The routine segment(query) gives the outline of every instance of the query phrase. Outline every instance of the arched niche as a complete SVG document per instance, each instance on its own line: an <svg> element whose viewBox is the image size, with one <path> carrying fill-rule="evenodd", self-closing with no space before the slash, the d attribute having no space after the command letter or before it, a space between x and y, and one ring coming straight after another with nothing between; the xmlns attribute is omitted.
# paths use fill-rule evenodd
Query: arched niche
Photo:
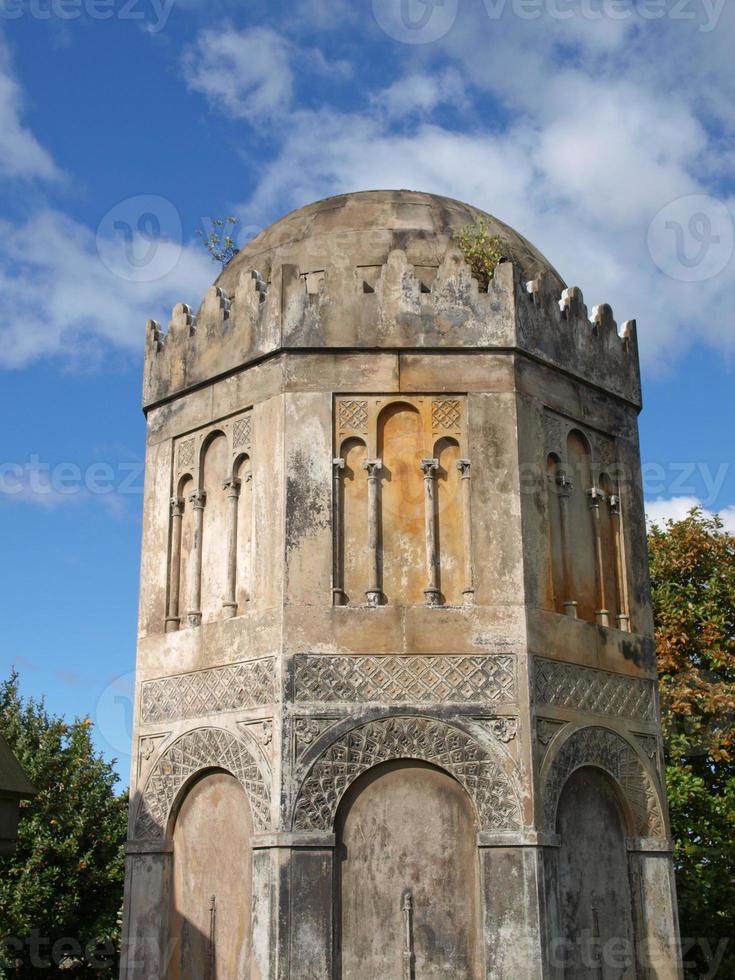
<svg viewBox="0 0 735 980"><path fill-rule="evenodd" d="M254 826L259 833L270 829L270 773L254 746L224 729L205 726L186 732L168 746L156 762L148 776L135 820L134 840L161 840L170 832L178 804L188 784L201 773L213 768L222 769L235 777L243 787L249 801Z"/></svg>
<svg viewBox="0 0 735 980"><path fill-rule="evenodd" d="M620 501L612 480L605 472L599 477L600 488L604 496L604 503L600 508L600 538L605 599L610 615L610 625L615 626L621 624L622 604L622 580L623 574L620 532L620 519L619 502L616 506L613 501Z"/></svg>
<svg viewBox="0 0 735 980"><path fill-rule="evenodd" d="M443 437L435 443L433 454L439 465L436 473L435 516L436 551L438 560L438 583L443 603L456 605L462 604L465 584L464 521L470 517L464 515L460 486L461 476L458 464L460 457L460 443L453 437Z"/></svg>
<svg viewBox="0 0 735 980"><path fill-rule="evenodd" d="M206 977L249 978L252 942L251 921L252 897L252 819L246 794L236 777L224 771L211 770L200 774L188 784L176 808L173 820L173 863L170 898L169 939L170 960L167 980L201 980Z"/></svg>
<svg viewBox="0 0 735 980"><path fill-rule="evenodd" d="M382 591L388 604L418 604L424 602L424 589L426 585L426 517L423 480L421 465L424 445L422 419L417 407L404 402L393 402L383 409L378 418L378 454L383 463L380 478L380 503L379 548L382 570Z"/></svg>
<svg viewBox="0 0 735 980"><path fill-rule="evenodd" d="M206 622L221 618L223 599L226 595L228 524L228 505L224 486L229 474L229 452L227 438L221 431L213 431L202 446L200 469L200 486L206 495L203 519L201 550L201 605L202 621Z"/></svg>
<svg viewBox="0 0 735 980"><path fill-rule="evenodd" d="M339 529L340 539L337 543L343 601L348 604L360 604L365 602L365 593L369 585L368 555L366 549L368 529L367 475L363 465L368 456L364 440L357 437L351 437L344 441L340 450L340 458L344 462L339 484L341 525Z"/></svg>
<svg viewBox="0 0 735 980"><path fill-rule="evenodd" d="M473 805L464 788L444 770L422 762L402 760L375 766L359 778L344 796L337 815L338 903L337 925L340 980L363 980L367 977L384 978L421 977L430 980L479 980L483 975L481 908L476 838L477 826Z"/></svg>
<svg viewBox="0 0 735 980"><path fill-rule="evenodd" d="M626 803L617 784L600 768L584 767L573 772L564 785L558 805L556 830L560 839L557 861L558 902L561 948L556 950L563 955L565 980L586 980L590 977L603 977L607 980L632 980L636 977L634 915L630 884L626 838L632 833Z"/></svg>
<svg viewBox="0 0 735 980"><path fill-rule="evenodd" d="M594 532L588 492L593 487L590 446L586 438L580 431L575 429L569 433L567 441L567 460L570 478L573 486L569 500L568 528L570 581L569 586L570 596L577 604L577 617L588 622L595 622L598 605Z"/></svg>
<svg viewBox="0 0 735 980"><path fill-rule="evenodd" d="M521 825L521 803L513 766L497 745L479 741L463 729L425 716L396 715L386 718L379 718L355 727L346 727L341 732L327 736L331 740L317 742L300 786L294 806L292 826L294 830L332 832L339 804L345 792L363 773L377 765L401 759L410 759L430 764L446 770L463 786L473 802L481 830L518 830Z"/></svg>
<svg viewBox="0 0 735 980"><path fill-rule="evenodd" d="M546 466L547 513L548 543L548 564L546 602L547 607L561 614L566 611L565 604L566 598L565 565L562 505L561 494L564 490L562 482L564 476L561 461L557 454L552 453L547 457Z"/></svg>
<svg viewBox="0 0 735 980"><path fill-rule="evenodd" d="M253 503L252 462L249 455L243 453L235 461L233 472L234 479L239 482L239 494L236 507L236 526L234 532L236 541L235 554L235 593L238 612L243 614L252 598L253 562Z"/></svg>
<svg viewBox="0 0 735 980"><path fill-rule="evenodd" d="M194 531L194 517L193 506L190 498L195 488L194 480L190 474L186 474L179 481L173 504L172 515L171 569L169 605L172 615L180 623L185 621L189 599L193 585L194 568L193 553Z"/></svg>

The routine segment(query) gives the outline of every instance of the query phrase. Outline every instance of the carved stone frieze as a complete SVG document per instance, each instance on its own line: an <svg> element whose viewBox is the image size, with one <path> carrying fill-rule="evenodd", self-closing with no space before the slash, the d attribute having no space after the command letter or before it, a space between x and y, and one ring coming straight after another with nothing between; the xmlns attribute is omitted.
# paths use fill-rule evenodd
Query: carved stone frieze
<svg viewBox="0 0 735 980"><path fill-rule="evenodd" d="M517 717L497 717L489 719L481 719L484 725L491 734L495 738L499 741L507 744L515 739L518 733L519 723Z"/></svg>
<svg viewBox="0 0 735 980"><path fill-rule="evenodd" d="M594 714L638 720L653 721L655 716L654 682L565 663L536 658L534 669L534 698L537 703L569 708Z"/></svg>
<svg viewBox="0 0 735 980"><path fill-rule="evenodd" d="M146 783L135 825L135 838L141 840L162 838L176 796L190 777L199 771L215 768L227 770L241 783L249 799L255 826L259 830L267 830L270 824L270 793L269 782L259 763L246 743L226 730L215 728L202 728L187 733L171 744L155 764Z"/></svg>
<svg viewBox="0 0 735 980"><path fill-rule="evenodd" d="M518 829L521 823L520 800L514 777L507 771L506 763L461 729L428 718L411 716L380 719L350 730L331 743L315 761L301 785L295 807L293 825L296 830L332 830L340 799L353 781L373 766L393 760L412 759L428 762L446 770L463 785L473 800L483 830Z"/></svg>
<svg viewBox="0 0 735 980"><path fill-rule="evenodd" d="M434 399L432 402L432 427L435 432L440 431L456 431L461 427L462 413L462 402L458 399Z"/></svg>
<svg viewBox="0 0 735 980"><path fill-rule="evenodd" d="M548 746L559 730L564 727L565 722L540 718L536 721L536 731L538 742L543 746Z"/></svg>
<svg viewBox="0 0 735 980"><path fill-rule="evenodd" d="M368 422L368 403L366 400L352 399L344 399L337 402L338 410L338 427L341 432L353 431L363 434L367 432Z"/></svg>
<svg viewBox="0 0 735 980"><path fill-rule="evenodd" d="M194 438L189 438L179 442L177 450L177 466L179 470L184 470L193 466L195 454L195 442Z"/></svg>
<svg viewBox="0 0 735 980"><path fill-rule="evenodd" d="M511 656L345 656L296 655L295 660L295 698L296 702L349 703L379 702L385 704L408 703L504 703L514 701L516 696L515 658Z"/></svg>
<svg viewBox="0 0 735 980"><path fill-rule="evenodd" d="M234 421L232 429L232 446L234 450L247 448L250 446L252 437L252 421L250 415L247 415Z"/></svg>
<svg viewBox="0 0 735 980"><path fill-rule="evenodd" d="M214 714L263 706L273 703L276 699L274 658L256 660L143 682L141 701L141 719L144 724L203 717Z"/></svg>
<svg viewBox="0 0 735 980"><path fill-rule="evenodd" d="M338 719L333 717L329 718L313 718L295 718L293 727L294 737L294 761L298 763L321 736L326 731L337 723Z"/></svg>
<svg viewBox="0 0 735 980"><path fill-rule="evenodd" d="M555 827L559 798L568 778L575 770L585 766L601 767L616 780L629 804L634 817L636 834L641 837L663 837L665 832L660 800L655 786L632 746L618 733L599 727L588 727L576 731L564 742L554 758L545 781L544 794L544 814L547 827L552 831Z"/></svg>

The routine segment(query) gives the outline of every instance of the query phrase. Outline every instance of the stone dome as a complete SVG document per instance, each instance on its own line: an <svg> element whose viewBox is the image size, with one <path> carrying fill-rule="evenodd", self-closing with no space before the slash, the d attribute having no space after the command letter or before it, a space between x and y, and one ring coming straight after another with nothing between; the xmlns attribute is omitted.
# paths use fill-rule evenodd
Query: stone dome
<svg viewBox="0 0 735 980"><path fill-rule="evenodd" d="M333 266L336 255L340 265L356 267L383 267L393 249L405 252L408 263L419 269L432 269L440 265L455 234L468 225L483 221L490 232L501 237L509 259L518 267L526 280L534 279L543 273L550 275L559 289L565 288L562 279L546 258L522 235L493 216L475 207L444 196L406 190L378 190L350 193L323 199L294 211L272 224L251 241L228 265L216 282L228 293L233 293L243 270L256 270L268 278L270 270L282 264L296 265L303 275Z"/></svg>

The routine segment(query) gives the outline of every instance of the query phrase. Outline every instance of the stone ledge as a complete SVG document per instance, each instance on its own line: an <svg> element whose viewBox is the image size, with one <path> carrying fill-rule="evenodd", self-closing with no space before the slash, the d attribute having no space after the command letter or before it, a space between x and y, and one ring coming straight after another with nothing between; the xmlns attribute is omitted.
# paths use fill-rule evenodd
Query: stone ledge
<svg viewBox="0 0 735 980"><path fill-rule="evenodd" d="M317 850L333 849L336 845L336 838L333 833L313 832L275 832L254 835L252 845L253 849L284 849L303 848Z"/></svg>

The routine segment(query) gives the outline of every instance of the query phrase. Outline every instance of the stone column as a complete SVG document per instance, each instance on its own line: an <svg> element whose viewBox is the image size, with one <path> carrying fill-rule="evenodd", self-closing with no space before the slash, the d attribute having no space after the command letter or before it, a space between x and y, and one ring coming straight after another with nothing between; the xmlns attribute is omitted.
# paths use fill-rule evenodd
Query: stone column
<svg viewBox="0 0 735 980"><path fill-rule="evenodd" d="M596 620L598 625L609 627L609 611L607 607L607 601L602 533L600 505L606 498L604 492L597 487L593 486L585 492L590 499L590 509L592 517L595 546L595 558L598 600L598 608L596 612Z"/></svg>
<svg viewBox="0 0 735 980"><path fill-rule="evenodd" d="M169 587L168 610L165 624L166 632L170 632L178 630L181 618L179 613L180 595L182 526L184 507L184 499L174 496L171 500L171 550L169 576Z"/></svg>
<svg viewBox="0 0 735 980"><path fill-rule="evenodd" d="M555 971L553 964L555 902L546 884L553 874L547 865L556 859L555 851L558 843L553 836L529 831L514 833L479 833L478 840L484 911L484 930L486 976L491 980L562 980L563 972Z"/></svg>
<svg viewBox="0 0 735 980"><path fill-rule="evenodd" d="M465 606L474 604L474 595L475 597L472 546L471 506L470 461L466 459L461 459L456 463L461 476L461 485L463 516L463 541L465 565L465 583L462 593Z"/></svg>
<svg viewBox="0 0 735 980"><path fill-rule="evenodd" d="M681 980L683 973L680 948L678 943L679 931L671 842L654 839L632 839L627 842L629 854L629 867L634 917L638 976L644 980Z"/></svg>
<svg viewBox="0 0 735 980"><path fill-rule="evenodd" d="M191 576L189 606L187 617L189 626L200 626L202 617L201 606L202 541L203 521L203 513L206 501L206 491L198 490L191 494L189 500L194 510L194 528L191 555Z"/></svg>
<svg viewBox="0 0 735 980"><path fill-rule="evenodd" d="M302 833L279 832L255 836L253 843L254 870L253 947L254 964L263 978L289 977L293 980L331 980L334 976L334 933L335 885L334 862L335 836L329 833Z"/></svg>
<svg viewBox="0 0 735 980"><path fill-rule="evenodd" d="M341 458L333 458L332 518L333 528L333 566L332 587L333 605L338 606L343 605L345 596L342 563L344 526L344 517L340 503L341 491L341 482L345 466L345 460Z"/></svg>
<svg viewBox="0 0 735 980"><path fill-rule="evenodd" d="M126 845L126 868L123 937L120 974L121 980L160 980L168 975L169 962L173 951L169 947L168 933L173 846L170 841L130 842Z"/></svg>
<svg viewBox="0 0 735 980"><path fill-rule="evenodd" d="M430 606L438 606L440 601L440 591L438 587L438 578L439 562L436 547L435 483L435 474L439 466L438 459L422 459L420 463L423 475L425 502L425 536L427 579L427 587L423 590L426 598L426 604Z"/></svg>
<svg viewBox="0 0 735 980"><path fill-rule="evenodd" d="M224 483L223 487L228 497L228 529L226 590L223 602L223 609L225 618L234 618L237 614L237 549L238 527L238 509L241 487L241 480L233 477Z"/></svg>
<svg viewBox="0 0 735 980"><path fill-rule="evenodd" d="M571 538L570 537L568 507L569 499L574 489L574 484L562 473L556 477L556 483L559 499L559 510L562 545L563 573L565 594L564 607L566 615L576 619L578 615L578 603L572 596Z"/></svg>
<svg viewBox="0 0 735 980"><path fill-rule="evenodd" d="M368 605L374 607L380 604L382 593L379 582L380 575L379 532L378 482L382 464L382 459L365 460L362 466L366 469L368 476L368 538L370 583L366 593Z"/></svg>
<svg viewBox="0 0 735 980"><path fill-rule="evenodd" d="M616 618L618 628L623 631L630 632L630 617L628 609L625 582L625 566L623 550L620 503L620 497L613 494L608 498L613 533L616 568L617 605L618 613Z"/></svg>

